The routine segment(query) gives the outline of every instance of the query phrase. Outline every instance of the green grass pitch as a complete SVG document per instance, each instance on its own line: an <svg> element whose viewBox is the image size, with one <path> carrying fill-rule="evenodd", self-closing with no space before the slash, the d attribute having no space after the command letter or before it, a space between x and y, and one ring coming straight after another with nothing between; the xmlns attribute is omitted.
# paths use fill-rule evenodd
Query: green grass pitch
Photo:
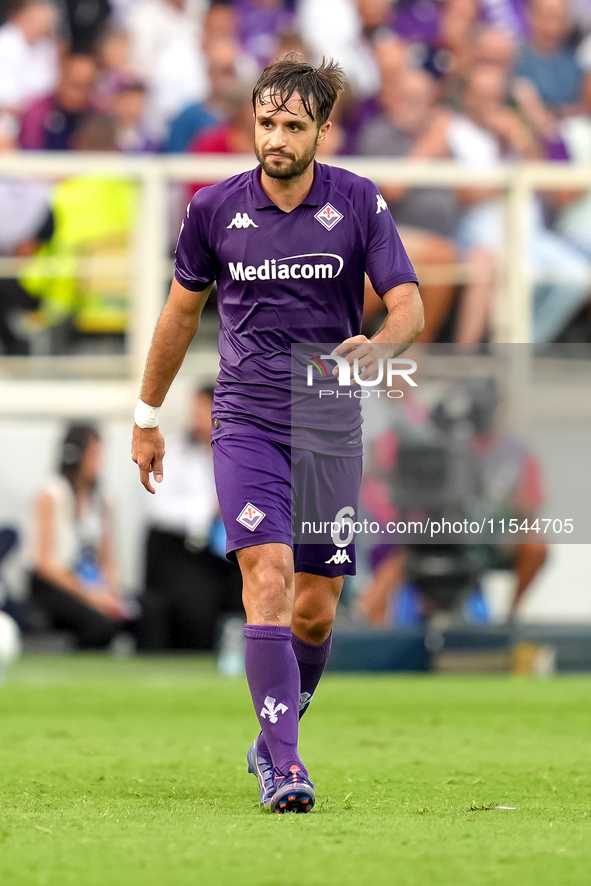
<svg viewBox="0 0 591 886"><path fill-rule="evenodd" d="M256 779L246 774L245 753L257 729L244 680L219 678L209 658L163 658L119 660L96 656L26 657L14 666L0 693L0 886L146 886L316 886L512 884L527 886L587 884L591 881L591 679L566 677L543 681L480 677L327 675L303 724L301 746L319 795L313 814L277 816L258 809Z"/></svg>

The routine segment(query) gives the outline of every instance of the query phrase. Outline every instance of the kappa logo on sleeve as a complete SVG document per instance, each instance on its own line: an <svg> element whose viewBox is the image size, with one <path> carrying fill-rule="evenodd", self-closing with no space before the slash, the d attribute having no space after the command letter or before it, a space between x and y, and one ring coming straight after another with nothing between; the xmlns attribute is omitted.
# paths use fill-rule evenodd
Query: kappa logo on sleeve
<svg viewBox="0 0 591 886"><path fill-rule="evenodd" d="M315 214L314 218L322 224L329 231L333 229L344 216L329 203L327 203L324 207Z"/></svg>
<svg viewBox="0 0 591 886"><path fill-rule="evenodd" d="M237 518L237 521L251 531L254 531L267 514L250 503L247 504Z"/></svg>
<svg viewBox="0 0 591 886"><path fill-rule="evenodd" d="M237 212L235 216L227 227L227 229L235 228L240 229L248 228L249 227L258 228L258 227L246 212L241 213Z"/></svg>
<svg viewBox="0 0 591 886"><path fill-rule="evenodd" d="M376 196L377 202L376 215L383 211L387 211L388 207L382 195L378 193Z"/></svg>

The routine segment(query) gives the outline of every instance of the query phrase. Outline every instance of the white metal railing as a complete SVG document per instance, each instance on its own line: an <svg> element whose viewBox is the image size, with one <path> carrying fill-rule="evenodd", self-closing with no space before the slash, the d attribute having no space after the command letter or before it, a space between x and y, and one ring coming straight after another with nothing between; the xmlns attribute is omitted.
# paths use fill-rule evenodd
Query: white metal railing
<svg viewBox="0 0 591 886"><path fill-rule="evenodd" d="M134 177L141 185L140 207L133 245L132 303L127 380L92 381L94 391L104 390L105 403L128 402L131 390L136 392L154 327L163 303L163 289L170 267L168 254L166 187L169 182L216 181L252 168L256 160L250 155L128 156L90 153L2 152L0 156L0 176L10 176L51 179L86 174ZM388 185L498 188L506 202L506 245L502 266L502 277L492 320L494 341L527 342L530 336L532 300L531 273L525 260L528 220L523 208L533 190L553 188L577 189L591 187L591 166L555 163L501 165L488 169L471 169L446 161L416 161L336 157L331 163L372 179L380 185ZM0 412L30 412L37 398L26 386L40 383L29 379L14 379L7 373L0 381ZM76 381L69 382L69 411L87 402L88 382L79 382L80 389L76 394ZM63 400L65 381L54 382L60 388L50 392L51 381L46 379L47 403L54 407ZM9 259L0 269L5 274L14 267Z"/></svg>

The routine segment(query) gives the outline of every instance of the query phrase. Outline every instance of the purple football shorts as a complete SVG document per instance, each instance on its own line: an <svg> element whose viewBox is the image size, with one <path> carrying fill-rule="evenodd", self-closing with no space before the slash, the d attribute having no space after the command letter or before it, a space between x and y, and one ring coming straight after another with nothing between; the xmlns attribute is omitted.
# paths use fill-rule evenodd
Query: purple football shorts
<svg viewBox="0 0 591 886"><path fill-rule="evenodd" d="M357 513L362 467L362 457L335 457L292 447L256 435L230 434L213 441L214 474L221 512L227 533L226 551L229 556L241 548L268 543L283 543L293 548L295 571L330 577L355 573L355 550L352 531L335 532L344 511L348 517Z"/></svg>

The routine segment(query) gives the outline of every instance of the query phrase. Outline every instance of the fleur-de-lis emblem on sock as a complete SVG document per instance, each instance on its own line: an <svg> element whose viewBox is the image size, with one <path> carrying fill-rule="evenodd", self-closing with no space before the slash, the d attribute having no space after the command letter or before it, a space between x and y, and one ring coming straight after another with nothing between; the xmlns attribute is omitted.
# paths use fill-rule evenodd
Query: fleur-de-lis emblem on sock
<svg viewBox="0 0 591 886"><path fill-rule="evenodd" d="M312 694L305 692L300 693L299 704L299 709L301 713L304 709L308 706L312 699Z"/></svg>
<svg viewBox="0 0 591 886"><path fill-rule="evenodd" d="M279 713L283 714L288 710L288 706L282 703L276 704L276 699L271 697L266 697L264 705L259 715L264 719L268 719L273 724L277 722Z"/></svg>

